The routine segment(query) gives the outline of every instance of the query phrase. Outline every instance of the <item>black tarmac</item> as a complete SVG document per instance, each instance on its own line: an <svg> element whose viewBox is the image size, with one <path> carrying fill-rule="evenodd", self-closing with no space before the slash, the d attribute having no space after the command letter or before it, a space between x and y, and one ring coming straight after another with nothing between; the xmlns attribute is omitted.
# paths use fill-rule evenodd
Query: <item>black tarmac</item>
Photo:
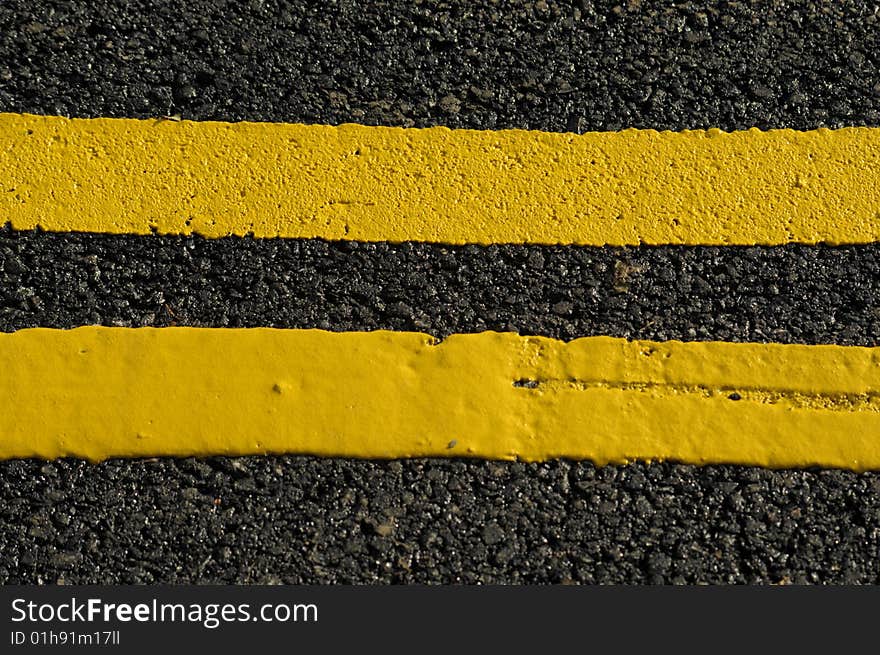
<svg viewBox="0 0 880 655"><path fill-rule="evenodd" d="M388 329L426 332L441 338L456 332L507 331L569 339L602 334L635 339L741 341L874 346L880 334L880 244L839 247L790 245L783 247L650 247L630 248L515 245L473 246L339 242L314 240L112 235L28 232L0 228L0 332L33 327L71 328L81 325L318 328L335 331Z"/></svg>
<svg viewBox="0 0 880 655"><path fill-rule="evenodd" d="M448 460L366 461L281 457L248 457L101 463L14 461L0 466L1 578L8 582L124 583L189 582L294 583L335 582L518 583L616 582L627 583L725 583L878 582L877 554L880 547L880 475L833 471L778 472L753 468L659 464L596 468L589 464L562 461L534 464Z"/></svg>
<svg viewBox="0 0 880 655"><path fill-rule="evenodd" d="M496 2L470 0L458 2L51 2L8 0L0 5L0 111L144 117L181 114L183 118L554 130L806 128L880 124L880 13L865 2ZM363 461L298 457L254 457L131 461L0 462L0 582L853 582L876 583L880 570L880 474L837 471L774 471L732 466L700 467L661 463L596 468L588 462L517 463L456 460ZM0 331L91 324L321 327L336 330L388 328L445 334L493 329L571 338L599 333L637 338L877 345L880 334L880 251L876 245L844 247L658 248L457 247L298 241L18 233L0 227Z"/></svg>
<svg viewBox="0 0 880 655"><path fill-rule="evenodd" d="M733 2L729 1L675 2L659 0L566 1L422 0L190 0L186 2L103 0L5 0L0 9L0 106L6 111L68 115L151 117L181 113L183 118L428 126L484 129L527 128L553 131L615 130L630 127L679 130L714 127L733 129L790 127L799 129L879 124L880 11L862 0Z"/></svg>

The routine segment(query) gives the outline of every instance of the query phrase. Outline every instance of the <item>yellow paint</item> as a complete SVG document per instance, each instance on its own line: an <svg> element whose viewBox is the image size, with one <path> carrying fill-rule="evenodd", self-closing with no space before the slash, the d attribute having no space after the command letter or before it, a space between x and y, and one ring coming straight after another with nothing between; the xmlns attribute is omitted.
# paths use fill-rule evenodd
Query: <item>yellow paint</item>
<svg viewBox="0 0 880 655"><path fill-rule="evenodd" d="M291 453L364 457L464 456L534 460L559 457L586 458L602 464L637 459L669 459L695 463L726 462L778 467L815 465L861 469L880 469L880 348L716 343L634 342L606 337L583 338L569 343L506 333L455 335L439 343L424 334L392 332L334 333L315 330L81 327L73 330L32 329L0 335L0 457L80 456L94 460L117 456Z"/></svg>
<svg viewBox="0 0 880 655"><path fill-rule="evenodd" d="M256 236L458 243L697 244L867 243L880 240L880 128L855 128L801 132L785 130L726 133L717 130L671 133L648 130L578 135L519 131L478 132L465 130L271 124L112 119L83 120L0 113L0 224L10 221L14 228L121 233L197 233L211 237L251 233Z"/></svg>

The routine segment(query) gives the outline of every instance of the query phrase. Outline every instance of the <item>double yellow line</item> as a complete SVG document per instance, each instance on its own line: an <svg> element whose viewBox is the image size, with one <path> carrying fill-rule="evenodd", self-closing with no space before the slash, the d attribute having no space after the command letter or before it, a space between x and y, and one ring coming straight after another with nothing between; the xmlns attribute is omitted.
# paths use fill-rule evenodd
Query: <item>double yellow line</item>
<svg viewBox="0 0 880 655"><path fill-rule="evenodd" d="M553 457L587 458L603 464L637 458L789 466L824 465L859 469L880 468L880 348L631 341L601 337L564 343L544 338L492 333L453 336L441 343L415 333L333 333L308 330L132 329L85 327L67 331L35 329L0 335L0 457L90 457L286 452L375 457L458 455L536 460ZM660 133L643 130L581 136L518 131L486 132L384 128L51 118L0 114L0 220L20 229L134 233L229 235L454 243L554 243L579 245L869 243L880 239L880 129Z"/></svg>

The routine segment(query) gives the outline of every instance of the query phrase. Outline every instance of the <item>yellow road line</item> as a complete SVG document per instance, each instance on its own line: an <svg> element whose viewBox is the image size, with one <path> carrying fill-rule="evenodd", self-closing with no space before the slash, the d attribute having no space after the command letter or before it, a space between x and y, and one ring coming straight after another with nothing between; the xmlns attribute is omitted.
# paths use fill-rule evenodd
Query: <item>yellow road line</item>
<svg viewBox="0 0 880 655"><path fill-rule="evenodd" d="M111 119L77 120L0 113L0 224L9 221L15 228L120 233L197 233L212 237L251 233L257 236L457 243L664 244L702 244L863 243L880 241L880 128L854 128L800 132L787 130L723 133L717 130L662 133L650 130L578 135L516 131L482 132L441 128L407 129L346 125L338 127L270 124Z"/></svg>
<svg viewBox="0 0 880 655"><path fill-rule="evenodd" d="M465 456L535 460L558 457L586 458L602 464L637 459L670 459L696 463L727 462L779 467L816 465L860 469L880 468L880 348L717 343L633 342L601 336L568 342L495 332L453 336L438 344L424 334L399 332L335 333L314 330L84 327L71 330L31 329L0 335L0 457L86 457L282 453L364 457Z"/></svg>

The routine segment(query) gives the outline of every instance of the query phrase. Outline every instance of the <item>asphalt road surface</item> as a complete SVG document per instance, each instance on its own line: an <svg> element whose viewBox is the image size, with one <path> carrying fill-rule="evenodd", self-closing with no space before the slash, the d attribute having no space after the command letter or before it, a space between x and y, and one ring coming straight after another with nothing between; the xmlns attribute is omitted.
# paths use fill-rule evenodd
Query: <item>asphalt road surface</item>
<svg viewBox="0 0 880 655"><path fill-rule="evenodd" d="M868 3L669 3L319 2L57 3L20 0L0 5L0 110L65 115L147 117L180 114L183 118L553 130L809 128L880 124L880 12ZM73 460L0 462L0 582L877 582L880 575L880 474L833 471L773 471L744 467L638 463L600 468L584 462L519 463L460 460L363 461L296 457L219 458L88 463ZM452 247L439 245L53 234L0 229L0 330L92 324L317 327L335 330L390 328L444 334L496 329L564 338L601 334L634 338L877 345L880 328L880 249L876 246L569 248L532 246Z"/></svg>

